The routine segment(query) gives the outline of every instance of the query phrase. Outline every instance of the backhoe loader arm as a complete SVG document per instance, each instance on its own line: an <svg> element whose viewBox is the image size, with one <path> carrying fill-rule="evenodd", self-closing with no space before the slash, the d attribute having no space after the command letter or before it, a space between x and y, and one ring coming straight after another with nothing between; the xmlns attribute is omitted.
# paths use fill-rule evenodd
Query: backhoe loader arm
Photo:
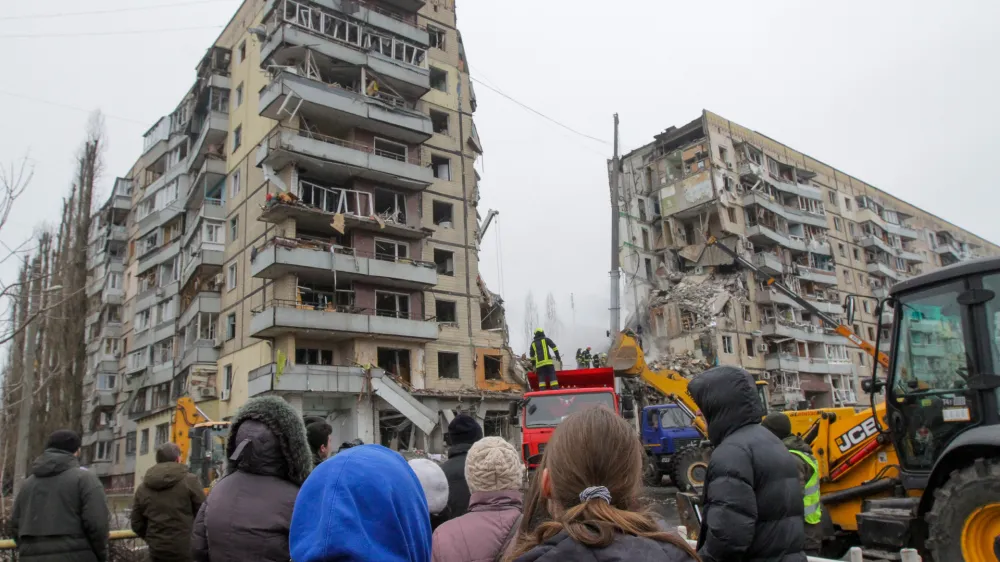
<svg viewBox="0 0 1000 562"><path fill-rule="evenodd" d="M608 354L608 360L616 375L639 377L662 393L682 410L692 418L692 424L704 438L708 438L707 427L704 417L700 415L699 408L690 395L688 389L689 381L677 372L670 370L652 371L645 362L644 355L635 338L629 332L621 332L617 336Z"/></svg>
<svg viewBox="0 0 1000 562"><path fill-rule="evenodd" d="M173 441L180 449L180 457L179 462L183 463L187 462L191 447L191 442L190 431L196 424L210 421L206 415L202 412L190 397L184 396L177 400L174 412L172 428Z"/></svg>
<svg viewBox="0 0 1000 562"><path fill-rule="evenodd" d="M751 271L758 280L762 281L767 285L776 289L813 315L821 319L825 325L835 327L834 331L876 359L883 368L889 369L889 356L881 351L877 352L874 345L860 337L849 327L836 321L827 314L821 311L811 303L773 277L767 274L742 257L734 250L722 243L712 235L707 241L705 249L714 246L731 257L742 267Z"/></svg>

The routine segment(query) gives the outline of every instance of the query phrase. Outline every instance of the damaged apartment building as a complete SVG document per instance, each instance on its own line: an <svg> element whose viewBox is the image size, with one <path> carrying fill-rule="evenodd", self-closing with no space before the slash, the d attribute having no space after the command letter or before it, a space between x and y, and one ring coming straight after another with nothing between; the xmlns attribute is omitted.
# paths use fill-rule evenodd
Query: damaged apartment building
<svg viewBox="0 0 1000 562"><path fill-rule="evenodd" d="M980 256L997 255L999 247L908 203L761 134L707 111L685 126L668 128L650 143L622 157L621 165L622 212L619 219L624 307L646 335L646 343L663 362L692 375L710 365L739 365L768 383L773 406L788 409L856 404L864 399L858 378L871 371L871 359L789 298L769 288L716 247L705 249L706 238L713 236L839 321L844 317L843 296L849 293L882 298L892 284L915 274ZM878 321L873 299L859 299L853 330L873 342Z"/></svg>
<svg viewBox="0 0 1000 562"><path fill-rule="evenodd" d="M197 66L194 83L173 111L148 129L141 158L116 184L108 228L117 252L110 262L121 277L103 299L95 299L89 348L95 352L95 405L110 422L86 441L100 441L99 450L125 452L106 472L138 484L158 445L170 439L176 400L189 395L212 420L228 420L248 398L268 394L281 396L304 414L324 416L334 428L334 443L356 439L403 449L443 452L446 425L460 411L476 416L487 434L518 440L518 429L508 423L508 404L523 392L524 374L509 348L503 299L488 289L479 274L479 175L475 168L483 149L472 117L477 104L452 0L246 0ZM95 255L93 278L102 278L104 264Z"/></svg>

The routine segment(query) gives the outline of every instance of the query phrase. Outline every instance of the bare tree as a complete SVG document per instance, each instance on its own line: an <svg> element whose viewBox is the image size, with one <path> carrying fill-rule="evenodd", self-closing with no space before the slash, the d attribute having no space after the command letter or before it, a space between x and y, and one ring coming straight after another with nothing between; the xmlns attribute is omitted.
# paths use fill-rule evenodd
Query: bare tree
<svg viewBox="0 0 1000 562"><path fill-rule="evenodd" d="M553 294L549 292L546 298L546 306L545 329L547 335L556 340L561 330L561 325L558 316L558 308Z"/></svg>
<svg viewBox="0 0 1000 562"><path fill-rule="evenodd" d="M539 312L532 292L529 291L525 303L524 326L524 330L526 345L529 345L533 338L533 333L536 328L540 326L539 316Z"/></svg>

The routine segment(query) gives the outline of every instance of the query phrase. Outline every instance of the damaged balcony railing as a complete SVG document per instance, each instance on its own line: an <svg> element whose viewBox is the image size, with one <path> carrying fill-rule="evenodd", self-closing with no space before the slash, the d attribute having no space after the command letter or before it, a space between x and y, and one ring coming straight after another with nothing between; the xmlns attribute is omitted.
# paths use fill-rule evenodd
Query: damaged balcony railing
<svg viewBox="0 0 1000 562"><path fill-rule="evenodd" d="M358 307L353 304L338 304L333 301L322 299L310 299L304 298L300 300L284 299L271 299L260 306L252 309L251 314L258 314L269 308L293 308L301 310L310 310L322 312L343 313L394 318L421 321L436 321L436 316L426 316L398 309Z"/></svg>
<svg viewBox="0 0 1000 562"><path fill-rule="evenodd" d="M332 252L338 255L351 256L357 258L367 258L404 264L433 269L437 267L435 263L410 258L387 253L365 251L327 241L308 238L297 238L273 237L264 244L264 248L272 246L294 249L309 249L317 251Z"/></svg>
<svg viewBox="0 0 1000 562"><path fill-rule="evenodd" d="M304 137L371 154L385 158L416 165L420 165L421 161L421 152L419 149L407 148L404 154L389 151L364 144L350 141L316 132L303 129L297 129L292 127L280 126L275 128L272 137L277 135L281 131L290 131Z"/></svg>

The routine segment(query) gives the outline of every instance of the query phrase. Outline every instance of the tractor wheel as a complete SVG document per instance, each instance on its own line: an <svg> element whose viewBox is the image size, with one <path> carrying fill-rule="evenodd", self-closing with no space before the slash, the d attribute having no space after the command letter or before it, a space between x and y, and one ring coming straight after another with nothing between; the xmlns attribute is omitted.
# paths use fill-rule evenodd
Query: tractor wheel
<svg viewBox="0 0 1000 562"><path fill-rule="evenodd" d="M946 562L961 560L968 562L995 562L994 541L1000 534L1000 460L979 458L970 466L952 472L947 482L935 491L933 507L927 515L928 531L927 548L935 562Z"/></svg>
<svg viewBox="0 0 1000 562"><path fill-rule="evenodd" d="M662 481L664 474L657 465L655 456L648 456L643 475L644 485L652 487L662 485Z"/></svg>
<svg viewBox="0 0 1000 562"><path fill-rule="evenodd" d="M705 481L708 463L711 453L711 448L693 444L681 448L673 457L673 470L671 476L674 485L682 492L694 492L696 487L702 487Z"/></svg>

